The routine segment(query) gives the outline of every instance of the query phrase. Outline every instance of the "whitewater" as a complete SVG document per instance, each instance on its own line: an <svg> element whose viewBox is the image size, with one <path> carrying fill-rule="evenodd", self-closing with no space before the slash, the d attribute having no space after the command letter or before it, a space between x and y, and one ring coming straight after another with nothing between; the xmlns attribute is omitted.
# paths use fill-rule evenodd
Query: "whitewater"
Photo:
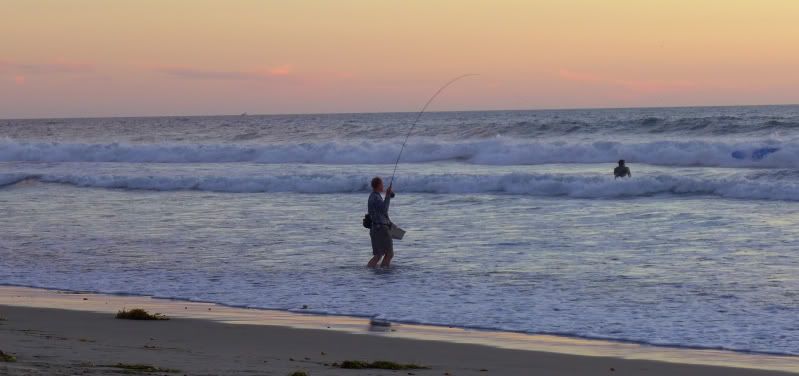
<svg viewBox="0 0 799 376"><path fill-rule="evenodd" d="M611 163L623 157L641 163L672 166L773 167L793 167L799 157L799 144L781 142L768 139L745 142L664 141L656 142L621 143L617 142L569 143L561 141L543 142L521 142L501 137L495 139L460 142L433 142L417 139L411 140L405 162L413 163L455 160L465 163L496 165L527 165L561 163ZM223 145L153 145L29 143L0 142L0 161L77 162L190 163L252 162L257 163L378 164L393 163L400 148L394 142L370 141L350 143L326 142L295 144L278 143L246 147ZM773 154L762 158L751 158L752 153L765 148L778 149ZM736 158L739 153L744 157Z"/></svg>
<svg viewBox="0 0 799 376"><path fill-rule="evenodd" d="M663 345L799 355L799 260L795 240L799 234L799 106L468 112L425 113L405 148L395 184L398 195L391 208L392 219L410 232L396 246L396 268L373 272L363 267L370 255L368 232L360 226L372 176L388 176L414 113L0 120L0 227L0 284L170 297L249 307L379 317L394 321L576 336ZM612 169L620 158L632 168L632 179L613 179Z"/></svg>

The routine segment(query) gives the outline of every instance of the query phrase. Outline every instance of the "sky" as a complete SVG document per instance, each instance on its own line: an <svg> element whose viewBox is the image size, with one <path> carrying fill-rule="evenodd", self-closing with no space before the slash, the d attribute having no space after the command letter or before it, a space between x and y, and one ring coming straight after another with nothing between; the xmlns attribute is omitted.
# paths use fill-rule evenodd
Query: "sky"
<svg viewBox="0 0 799 376"><path fill-rule="evenodd" d="M495 0L334 0L251 1L239 0L2 0L0 30L0 118L299 113L417 111L438 87L453 77L467 73L480 74L455 83L432 105L431 110L470 110L768 104L799 104L799 0Z"/></svg>

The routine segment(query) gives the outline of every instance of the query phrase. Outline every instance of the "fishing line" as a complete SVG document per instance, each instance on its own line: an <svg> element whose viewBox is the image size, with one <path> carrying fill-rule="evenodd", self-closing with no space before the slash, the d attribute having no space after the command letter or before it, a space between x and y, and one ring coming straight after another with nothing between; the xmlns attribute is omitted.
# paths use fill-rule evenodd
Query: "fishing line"
<svg viewBox="0 0 799 376"><path fill-rule="evenodd" d="M479 74L465 74L460 76L459 76L452 79L440 87L429 99L425 104L421 110L416 116L410 128L407 133L396 160L394 168L392 174L389 186L392 186L400 159L411 133L420 119L422 115L437 96L442 92L449 86L455 82L463 78L471 76L476 76Z"/></svg>

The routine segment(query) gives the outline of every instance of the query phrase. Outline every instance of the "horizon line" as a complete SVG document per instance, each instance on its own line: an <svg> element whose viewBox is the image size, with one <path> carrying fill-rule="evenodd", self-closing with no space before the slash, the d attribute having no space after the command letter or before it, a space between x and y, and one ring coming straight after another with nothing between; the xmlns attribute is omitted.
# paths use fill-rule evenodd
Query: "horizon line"
<svg viewBox="0 0 799 376"><path fill-rule="evenodd" d="M181 118L204 117L236 117L241 116L245 117L272 116L302 116L325 115L350 115L373 114L414 114L420 112L417 110L410 111L373 111L353 112L349 111L337 112L329 112L263 113L250 114L246 112L239 114L189 114L151 115L123 115L101 116L80 116L26 117L0 118L0 121L27 120L59 120L82 119L113 119L136 118ZM428 111L424 113L450 113L505 112L568 111L587 111L620 110L671 109L702 108L760 107L780 107L799 106L799 103L778 103L774 104L695 105L656 106L602 107L566 107L502 109L484 110L448 110Z"/></svg>

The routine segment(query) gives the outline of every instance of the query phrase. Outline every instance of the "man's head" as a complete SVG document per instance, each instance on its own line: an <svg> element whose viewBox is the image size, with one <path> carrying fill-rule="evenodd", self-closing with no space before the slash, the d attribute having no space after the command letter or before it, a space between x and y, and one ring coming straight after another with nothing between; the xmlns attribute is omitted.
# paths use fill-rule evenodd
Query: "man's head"
<svg viewBox="0 0 799 376"><path fill-rule="evenodd" d="M619 166L625 166L625 160L619 160L618 163Z"/></svg>
<svg viewBox="0 0 799 376"><path fill-rule="evenodd" d="M374 192L376 192L380 193L384 192L384 188L382 179L379 177L374 177L371 181L371 186Z"/></svg>

